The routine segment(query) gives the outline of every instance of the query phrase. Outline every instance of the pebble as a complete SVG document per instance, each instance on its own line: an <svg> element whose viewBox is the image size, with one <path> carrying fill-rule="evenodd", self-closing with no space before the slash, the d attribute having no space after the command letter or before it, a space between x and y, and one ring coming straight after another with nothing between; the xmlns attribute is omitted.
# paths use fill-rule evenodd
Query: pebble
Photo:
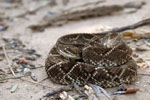
<svg viewBox="0 0 150 100"><path fill-rule="evenodd" d="M124 5L125 8L132 8L139 9L146 3L144 1L140 2L141 1L136 1L132 2L129 2Z"/></svg>
<svg viewBox="0 0 150 100"><path fill-rule="evenodd" d="M31 70L28 68L24 68L24 72L23 70L24 75L31 75Z"/></svg>
<svg viewBox="0 0 150 100"><path fill-rule="evenodd" d="M138 58L140 56L134 53L133 56L134 58Z"/></svg>
<svg viewBox="0 0 150 100"><path fill-rule="evenodd" d="M126 13L133 13L137 11L137 9L135 8L125 8L124 11Z"/></svg>
<svg viewBox="0 0 150 100"><path fill-rule="evenodd" d="M140 83L139 81L134 84L138 86Z"/></svg>
<svg viewBox="0 0 150 100"><path fill-rule="evenodd" d="M11 89L11 93L14 93L18 87L17 83L16 85L14 85Z"/></svg>
<svg viewBox="0 0 150 100"><path fill-rule="evenodd" d="M139 58L135 61L139 63L141 63L145 61L141 58Z"/></svg>
<svg viewBox="0 0 150 100"><path fill-rule="evenodd" d="M36 61L35 60L37 59L36 55L27 55L24 57L28 60Z"/></svg>
<svg viewBox="0 0 150 100"><path fill-rule="evenodd" d="M149 50L143 47L136 47L136 49L134 49L138 52L147 51Z"/></svg>
<svg viewBox="0 0 150 100"><path fill-rule="evenodd" d="M15 70L18 72L22 72L23 70L23 68L19 67Z"/></svg>
<svg viewBox="0 0 150 100"><path fill-rule="evenodd" d="M33 72L31 72L31 77L33 81L37 81L37 78Z"/></svg>
<svg viewBox="0 0 150 100"><path fill-rule="evenodd" d="M66 93L68 92L63 91L63 92L59 94L59 96L60 100L76 100L71 96Z"/></svg>
<svg viewBox="0 0 150 100"><path fill-rule="evenodd" d="M0 31L1 31L5 28L3 26L0 26Z"/></svg>

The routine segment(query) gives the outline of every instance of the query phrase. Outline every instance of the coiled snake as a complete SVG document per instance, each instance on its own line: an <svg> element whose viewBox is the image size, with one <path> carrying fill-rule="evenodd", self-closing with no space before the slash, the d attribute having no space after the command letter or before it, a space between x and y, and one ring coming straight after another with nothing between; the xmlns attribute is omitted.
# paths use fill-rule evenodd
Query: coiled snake
<svg viewBox="0 0 150 100"><path fill-rule="evenodd" d="M126 44L119 33L97 34L96 33L92 34L87 34L89 33L83 34L78 33L76 34L71 34L60 37L57 41L55 45L50 51L46 60L45 65L46 71L49 77L53 82L61 84L66 84L77 83L77 84L82 86L86 84L91 83L99 85L105 88L114 87L114 86L118 86L125 83L130 83L136 80L137 76L137 66L135 62L132 58L131 55L132 55L132 51L130 47Z"/></svg>

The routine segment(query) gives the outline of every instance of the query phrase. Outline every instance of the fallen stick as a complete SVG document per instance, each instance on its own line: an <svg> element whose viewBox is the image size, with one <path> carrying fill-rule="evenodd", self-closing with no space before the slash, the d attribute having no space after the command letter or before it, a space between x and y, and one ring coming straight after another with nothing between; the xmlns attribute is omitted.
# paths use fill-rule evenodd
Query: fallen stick
<svg viewBox="0 0 150 100"><path fill-rule="evenodd" d="M21 76L15 76L11 77L1 78L0 81L2 81L10 79L19 79L23 77L30 76L28 75L23 75Z"/></svg>
<svg viewBox="0 0 150 100"><path fill-rule="evenodd" d="M109 31L102 32L100 32L104 34L105 33L118 32L127 31L125 30L135 29L143 26L150 25L150 18L148 18L143 20L142 20L138 22L131 25L125 26L119 28L115 28Z"/></svg>
<svg viewBox="0 0 150 100"><path fill-rule="evenodd" d="M150 76L150 74L142 73L137 74L139 75L146 76Z"/></svg>
<svg viewBox="0 0 150 100"><path fill-rule="evenodd" d="M28 82L34 84L45 87L53 89L54 88L43 84L41 84L41 83L28 80L24 79L20 79L20 80Z"/></svg>
<svg viewBox="0 0 150 100"><path fill-rule="evenodd" d="M29 69L34 69L32 70L44 67L42 66L38 66L40 67L31 68ZM6 74L13 74L10 72L6 72ZM14 73L20 73L18 71L14 71ZM0 75L3 75L1 72ZM21 72L23 72L22 70Z"/></svg>
<svg viewBox="0 0 150 100"><path fill-rule="evenodd" d="M48 17L49 16L46 16L42 19L45 19L41 21L40 24L31 25L27 28L29 28L34 31L42 31L46 28L53 26L61 26L69 22L70 21L75 21L79 20L84 19L92 18L100 16L105 16L113 14L116 12L122 11L123 10L123 6L119 5L111 5L109 6L101 6L87 7L83 9L79 10L64 11L60 13L58 13Z"/></svg>
<svg viewBox="0 0 150 100"><path fill-rule="evenodd" d="M124 94L133 94L137 92L138 90L139 92L139 88L128 88L123 91L121 91L113 92L111 95Z"/></svg>
<svg viewBox="0 0 150 100"><path fill-rule="evenodd" d="M67 91L65 92L70 91L73 89L73 85L69 85L71 86L66 86L53 91L51 91L47 93L43 96L41 96L43 97L39 99L41 100L48 97L53 96L57 94L62 92L63 91Z"/></svg>
<svg viewBox="0 0 150 100"><path fill-rule="evenodd" d="M13 70L11 66L11 64L6 51L5 46L3 46L3 48L4 54L8 63L8 65L14 77L16 77L16 75ZM53 88L52 87L38 83L39 82L35 82L24 79L20 78L20 80L30 82L30 83L42 86L49 88Z"/></svg>
<svg viewBox="0 0 150 100"><path fill-rule="evenodd" d="M8 66L10 70L14 77L15 76L16 76L11 66L7 53L5 47L5 45L3 45L3 51L6 59L8 63Z"/></svg>
<svg viewBox="0 0 150 100"><path fill-rule="evenodd" d="M48 97L57 95L58 94L64 91L66 91L66 92L74 90L80 94L80 96L78 97L87 98L88 95L82 91L85 90L77 85L78 84L73 83L73 84L66 86L65 86L61 88L59 88L55 90L51 91L47 93L39 99L41 100Z"/></svg>
<svg viewBox="0 0 150 100"><path fill-rule="evenodd" d="M149 18L142 20L138 22L131 25L125 26L118 28L113 28L112 30L108 31L107 31L96 33L93 34L99 35L100 34L104 34L116 32L120 32L128 30L133 29L144 26L149 25L150 25L150 18ZM71 43L64 43L64 42L60 40L58 41L62 44L69 45L74 45ZM95 37L91 40L94 41L100 37L97 37L99 36Z"/></svg>
<svg viewBox="0 0 150 100"><path fill-rule="evenodd" d="M39 83L40 83L50 78L48 77L45 78L39 81Z"/></svg>

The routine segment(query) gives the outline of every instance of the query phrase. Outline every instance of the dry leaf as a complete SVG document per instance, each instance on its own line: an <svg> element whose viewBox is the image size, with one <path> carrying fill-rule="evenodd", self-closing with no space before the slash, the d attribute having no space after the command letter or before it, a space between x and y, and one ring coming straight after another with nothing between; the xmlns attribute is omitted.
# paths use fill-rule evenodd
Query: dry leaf
<svg viewBox="0 0 150 100"><path fill-rule="evenodd" d="M138 39L142 37L140 36L142 35L131 32L123 32L123 37L126 39Z"/></svg>

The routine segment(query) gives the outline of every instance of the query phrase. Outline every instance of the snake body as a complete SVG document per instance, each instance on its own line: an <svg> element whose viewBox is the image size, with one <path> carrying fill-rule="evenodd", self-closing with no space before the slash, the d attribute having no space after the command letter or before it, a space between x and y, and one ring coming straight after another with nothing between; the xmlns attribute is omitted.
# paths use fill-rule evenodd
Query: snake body
<svg viewBox="0 0 150 100"><path fill-rule="evenodd" d="M81 86L90 83L96 84L105 88L114 87L114 86L118 86L125 83L131 83L135 81L137 77L137 66L135 62L132 58L132 51L130 47L126 44L119 33L99 34L93 33L95 34L87 34L89 33L83 34L78 33L74 34L71 34L63 36L59 38L54 46L50 51L46 60L45 65L46 71L49 77L53 82L61 84L67 84L76 83Z"/></svg>

